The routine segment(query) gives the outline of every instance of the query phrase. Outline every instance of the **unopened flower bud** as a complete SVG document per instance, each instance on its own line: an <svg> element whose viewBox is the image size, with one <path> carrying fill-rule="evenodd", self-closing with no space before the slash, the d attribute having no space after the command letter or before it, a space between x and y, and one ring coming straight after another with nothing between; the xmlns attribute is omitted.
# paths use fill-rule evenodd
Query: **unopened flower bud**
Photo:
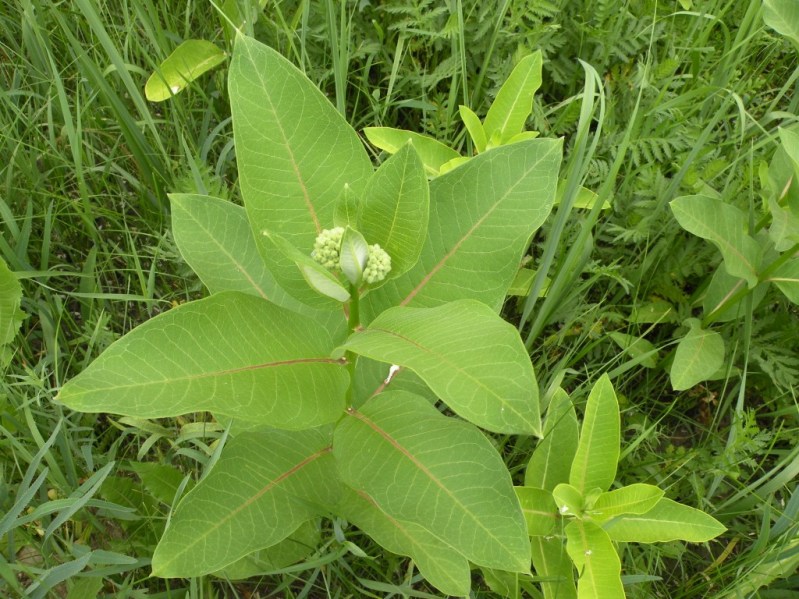
<svg viewBox="0 0 799 599"><path fill-rule="evenodd" d="M369 284L373 284L383 280L391 269L391 257L377 244L369 245L369 254L367 263L363 273L363 280Z"/></svg>
<svg viewBox="0 0 799 599"><path fill-rule="evenodd" d="M314 244L314 248L311 255L314 260L326 268L333 270L338 268L341 243L344 232L344 228L340 227L334 227L336 228L323 230L317 237Z"/></svg>

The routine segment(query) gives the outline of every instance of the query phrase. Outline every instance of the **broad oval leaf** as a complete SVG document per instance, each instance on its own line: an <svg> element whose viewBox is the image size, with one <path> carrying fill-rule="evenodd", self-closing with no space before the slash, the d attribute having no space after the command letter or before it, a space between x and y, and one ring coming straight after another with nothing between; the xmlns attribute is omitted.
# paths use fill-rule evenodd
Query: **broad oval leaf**
<svg viewBox="0 0 799 599"><path fill-rule="evenodd" d="M430 217L427 238L418 263L404 275L387 283L364 298L362 316L367 319L394 305L432 307L457 299L477 299L498 311L515 276L531 235L545 220L552 208L561 156L562 141L542 139L518 143L478 155L460 167L430 182Z"/></svg>
<svg viewBox="0 0 799 599"><path fill-rule="evenodd" d="M575 410L567 393L558 388L551 398L543 431L543 438L536 447L525 471L525 486L537 487L551 491L559 484L568 482L570 470L578 446L578 425Z"/></svg>
<svg viewBox="0 0 799 599"><path fill-rule="evenodd" d="M719 266L713 275L708 286L703 299L703 311L705 316L711 316L714 322L728 322L743 316L746 303L745 301L746 295L731 304L729 300L734 294L746 286L746 281L740 278L731 276L723 267ZM768 289L769 285L762 282L752 290L752 303L755 308L764 298Z"/></svg>
<svg viewBox="0 0 799 599"><path fill-rule="evenodd" d="M577 585L577 599L624 599L625 595L621 580L621 564L616 550L606 532L593 522L577 520L566 525L567 545L568 554L581 574Z"/></svg>
<svg viewBox="0 0 799 599"><path fill-rule="evenodd" d="M258 296L290 309L297 310L303 307L282 290L265 266L259 253L244 208L219 198L194 194L170 194L173 234L180 253L212 294L224 291L238 291Z"/></svg>
<svg viewBox="0 0 799 599"><path fill-rule="evenodd" d="M209 70L224 62L227 57L227 53L211 42L198 39L191 39L183 42L157 67L156 71L148 79L145 85L145 97L152 102L160 102L168 99L181 91L190 83Z"/></svg>
<svg viewBox="0 0 799 599"><path fill-rule="evenodd" d="M469 564L465 557L421 526L415 523L394 518L383 511L371 497L363 491L355 491L344 487L344 492L337 511L349 521L355 524L382 546L393 553L410 557L428 582L447 595L458 596L465 596L469 594L471 585L471 574Z"/></svg>
<svg viewBox="0 0 799 599"><path fill-rule="evenodd" d="M86 369L62 388L57 399L73 409L88 412L108 412L146 418L159 418L206 410L237 418L266 423L278 428L301 429L335 421L344 410L344 394L350 378L341 363L328 357L333 344L329 333L312 320L250 295L234 292L225 292L175 308L144 323L113 344Z"/></svg>
<svg viewBox="0 0 799 599"><path fill-rule="evenodd" d="M367 357L412 369L457 414L484 428L496 432L523 434L540 434L540 420L537 383L531 362L516 328L503 320L489 306L473 300L461 300L433 308L392 308L379 315L365 330L353 334L343 348Z"/></svg>
<svg viewBox="0 0 799 599"><path fill-rule="evenodd" d="M799 5L793 0L764 0L763 5L763 17L765 24L786 37L793 43L795 47L799 50Z"/></svg>
<svg viewBox="0 0 799 599"><path fill-rule="evenodd" d="M336 504L341 487L331 472L334 468L331 455L330 435L316 430L290 431L271 431L243 433L229 440L218 461L209 473L179 504L153 555L153 574L165 578L197 576L216 571L257 550L276 544L290 535L303 523L321 513L325 506Z"/></svg>
<svg viewBox="0 0 799 599"><path fill-rule="evenodd" d="M699 383L713 376L723 365L725 349L723 339L719 333L701 328L701 324L698 319L687 319L690 330L678 343L670 372L671 386L678 391L688 389Z"/></svg>
<svg viewBox="0 0 799 599"><path fill-rule="evenodd" d="M726 527L713 517L701 511L663 497L653 508L644 514L634 515L624 515L605 523L603 527L613 540L619 542L628 542L649 543L682 540L692 542L704 542L714 538L725 531Z"/></svg>
<svg viewBox="0 0 799 599"><path fill-rule="evenodd" d="M519 500L525 519L529 536L547 536L555 529L559 518L556 504L551 492L543 489L526 486L520 487L516 486L514 489Z"/></svg>
<svg viewBox="0 0 799 599"><path fill-rule="evenodd" d="M487 139L498 136L499 143L504 143L523 130L526 121L532 111L533 96L542 83L542 54L540 50L521 59L500 89L486 116L483 126Z"/></svg>
<svg viewBox="0 0 799 599"><path fill-rule="evenodd" d="M478 565L526 573L530 566L530 549L525 522L506 467L492 444L472 425L443 416L423 398L405 392L395 391L380 394L366 402L358 411L351 409L337 427L334 438L334 454L341 478L354 489L367 493L381 509L393 517L420 525Z"/></svg>
<svg viewBox="0 0 799 599"><path fill-rule="evenodd" d="M363 132L371 144L391 154L396 153L410 141L422 160L426 172L433 177L438 176L441 166L451 160L460 156L457 152L434 138L410 131L386 127L366 127Z"/></svg>
<svg viewBox="0 0 799 599"><path fill-rule="evenodd" d="M601 494L590 508L591 517L599 522L623 514L643 514L653 508L664 495L664 491L655 486L646 484L637 483Z"/></svg>
<svg viewBox="0 0 799 599"><path fill-rule="evenodd" d="M228 580L242 580L256 576L263 576L285 568L302 560L311 555L321 542L321 534L319 517L302 523L296 530L283 540L274 545L253 552L226 566L220 571L213 572L214 576Z"/></svg>
<svg viewBox="0 0 799 599"><path fill-rule="evenodd" d="M606 491L614 481L620 452L620 420L618 403L615 392L608 376L605 374L597 381L592 389L587 402L577 450L570 472L569 483L584 495L595 487Z"/></svg>
<svg viewBox="0 0 799 599"><path fill-rule="evenodd" d="M359 207L358 228L369 244L378 244L391 256L391 270L388 274L389 280L407 272L417 262L426 237L429 213L429 188L421 160L412 145L407 145L380 165L368 183Z"/></svg>
<svg viewBox="0 0 799 599"><path fill-rule="evenodd" d="M679 197L670 203L674 215L680 225L689 232L709 241L718 248L723 257L725 268L730 275L745 279L749 287L753 288L757 283L760 258L760 245L746 233L748 220L741 210L720 200L700 195Z"/></svg>
<svg viewBox="0 0 799 599"><path fill-rule="evenodd" d="M265 230L282 237L301 251L310 254L316 235L323 229L333 227L336 201L347 183L357 197L361 195L373 169L362 143L355 132L322 93L297 68L275 51L252 39L239 35L236 41L229 76L229 88L240 188L255 237L268 268L286 291L300 301L315 307L332 307L331 302L308 289L299 270L261 234Z"/></svg>

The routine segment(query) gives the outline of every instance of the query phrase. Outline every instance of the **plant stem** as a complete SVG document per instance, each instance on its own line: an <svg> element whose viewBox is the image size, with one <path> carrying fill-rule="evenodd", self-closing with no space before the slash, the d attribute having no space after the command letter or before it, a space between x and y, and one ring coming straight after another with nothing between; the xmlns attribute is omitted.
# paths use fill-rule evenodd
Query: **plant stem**
<svg viewBox="0 0 799 599"><path fill-rule="evenodd" d="M354 332L360 327L359 292L357 285L350 285L350 295L348 321L348 327L350 332ZM346 403L348 408L352 407L354 392L354 385L358 355L348 350L345 354L347 365L347 369L350 376L350 384L347 390L346 399Z"/></svg>

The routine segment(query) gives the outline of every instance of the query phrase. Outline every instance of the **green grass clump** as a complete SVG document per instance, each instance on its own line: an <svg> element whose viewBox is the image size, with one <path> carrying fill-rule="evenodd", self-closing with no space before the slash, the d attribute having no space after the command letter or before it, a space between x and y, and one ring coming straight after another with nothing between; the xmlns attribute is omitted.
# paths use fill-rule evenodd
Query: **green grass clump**
<svg viewBox="0 0 799 599"><path fill-rule="evenodd" d="M684 318L702 316L702 297L721 258L712 246L680 229L667 204L680 195L709 192L744 210L755 224L767 217L760 173L779 145L777 129L797 123L797 54L790 42L763 24L761 1L654 2L562 0L326 2L238 2L252 14L245 28L304 69L355 127L392 126L427 133L467 154L471 149L457 110L464 103L482 117L517 59L541 48L545 75L528 126L546 136L564 136L567 144L563 180L596 191L612 210L577 211L565 203L532 241L530 256L541 274L530 297L509 301L504 312L526 338L542 389L581 390L606 371L613 378L623 408L620 483L648 482L722 520L729 532L707 545L630 545L621 549L625 587L629 597L789 597L796 591L799 448L799 310L777 293L742 303L735 317L711 323L728 345L722 377L676 393L667 374ZM158 313L205 292L171 241L166 193L173 191L210 193L237 201L235 160L224 67L202 77L168 102L151 104L143 97L144 82L157 65L185 38L207 38L227 50L230 43L211 4L130 0L122 5L91 0L23 0L0 10L0 255L22 282L25 320L12 346L0 394L0 595L40 597L347 597L435 597L409 561L390 555L340 519L326 522L321 548L303 563L246 583L209 578L168 582L149 578L148 559L176 501L213 461L225 428L202 415L158 422L72 413L52 402L59 388L122 334ZM527 438L496 438L514 475L520 476L534 444ZM645 338L658 352L650 368L620 349L618 334ZM497 596L485 581L475 584L474 596ZM544 274L555 282L543 296Z"/></svg>

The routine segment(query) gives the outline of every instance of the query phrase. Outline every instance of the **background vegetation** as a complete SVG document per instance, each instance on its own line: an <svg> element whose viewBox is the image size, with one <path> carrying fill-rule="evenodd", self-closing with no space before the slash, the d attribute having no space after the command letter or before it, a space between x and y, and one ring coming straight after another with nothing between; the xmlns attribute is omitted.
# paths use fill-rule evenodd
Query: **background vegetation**
<svg viewBox="0 0 799 599"><path fill-rule="evenodd" d="M743 303L735 316L713 325L728 346L721 377L681 392L672 391L667 370L685 317L701 316L702 296L721 258L712 246L682 230L667 206L677 196L711 190L758 221L768 214L760 171L778 147L777 128L794 125L799 108L797 54L791 42L763 24L761 0L598 0L236 0L251 35L281 51L323 89L356 128L387 125L428 133L464 152L471 151L457 108L465 103L481 116L518 58L538 48L544 53L544 81L528 128L567 140L563 178L576 177L611 203L611 210L574 212L560 225L556 215L535 238L530 254L534 267L552 247L552 298L510 298L504 315L522 328L543 390L559 384L571 392L608 371L623 401L621 482L651 482L667 489L667 495L713 514L730 529L708 545L665 544L622 548L624 580L628 597L798 597L799 427L799 311L778 293ZM224 67L204 76L167 103L149 104L142 93L148 75L183 39L205 38L228 50L231 42L211 3L170 0L20 0L0 7L0 255L23 282L25 320L12 348L0 391L0 595L42 597L259 597L433 596L406 561L386 554L342 520L330 522L323 549L303 563L262 579L239 582L208 578L180 581L149 579L148 560L178 491L192 484L208 464L223 428L200 415L159 422L72 413L51 401L59 388L123 333L163 310L204 293L201 284L182 261L171 238L166 192L197 191L237 199L237 179ZM595 70L604 104L579 128L585 75L578 58ZM520 474L533 446L529 438L497 438L508 463ZM659 352L651 364L640 363L619 348L624 335L644 336ZM486 580L474 595L494 596Z"/></svg>

